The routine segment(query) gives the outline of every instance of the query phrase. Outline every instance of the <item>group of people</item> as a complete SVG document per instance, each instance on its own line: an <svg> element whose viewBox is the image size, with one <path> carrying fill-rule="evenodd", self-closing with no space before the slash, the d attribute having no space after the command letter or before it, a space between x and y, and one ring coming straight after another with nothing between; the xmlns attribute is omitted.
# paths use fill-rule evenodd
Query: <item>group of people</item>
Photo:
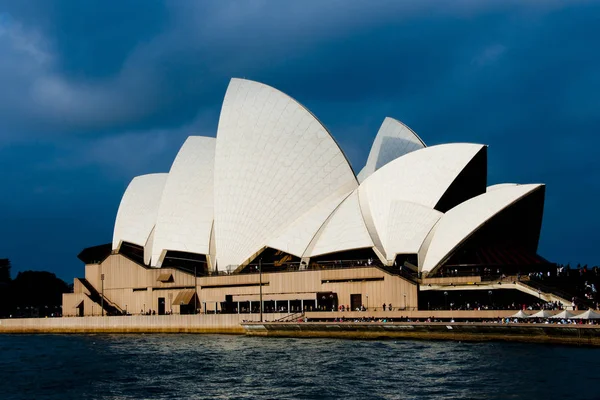
<svg viewBox="0 0 600 400"><path fill-rule="evenodd" d="M350 306L346 305L340 305L338 306L337 311L344 312L348 311L358 311L362 312L367 311L367 307L363 304L361 306L357 307L353 310ZM383 302L382 309L384 311L393 311L394 309L391 303L387 304ZM377 307L376 307L371 311L377 311ZM335 308L331 311L336 311Z"/></svg>
<svg viewBox="0 0 600 400"><path fill-rule="evenodd" d="M351 318L343 317L333 319L333 323L449 323L461 322L466 323L508 324L524 324L546 324L569 325L600 325L600 320L588 319L590 320L578 319L564 319L542 318L530 318L524 319L520 318L508 317L501 318L501 317L491 319L461 320L455 321L455 318L444 319L436 318L432 316L424 319L404 317L390 318L377 318L372 316L370 317ZM331 322L331 320L323 319L308 319L305 317L298 320L297 322Z"/></svg>
<svg viewBox="0 0 600 400"><path fill-rule="evenodd" d="M344 312L349 311L366 311L367 309L364 305L364 304L360 306L355 308L355 310L352 310L350 306L348 305L343 305L343 304L338 306L337 311ZM332 311L336 311L334 306L334 309L333 307Z"/></svg>
<svg viewBox="0 0 600 400"><path fill-rule="evenodd" d="M500 309L503 310L562 310L563 308L562 304L558 301L554 302L545 302L541 301L525 304L527 303L521 303L515 302L502 304L504 303L494 302L493 304L487 303L482 303L478 301L468 302L461 303L449 302L449 310L466 310L475 311ZM447 308L440 306L438 307L431 307L430 310L443 310Z"/></svg>

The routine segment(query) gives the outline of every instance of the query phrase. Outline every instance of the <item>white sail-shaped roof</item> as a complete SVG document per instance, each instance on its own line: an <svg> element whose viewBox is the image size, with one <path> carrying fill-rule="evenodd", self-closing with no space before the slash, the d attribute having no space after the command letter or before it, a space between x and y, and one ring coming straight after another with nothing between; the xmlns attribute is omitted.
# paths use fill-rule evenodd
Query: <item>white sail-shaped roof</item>
<svg viewBox="0 0 600 400"><path fill-rule="evenodd" d="M358 175L358 181L362 182L369 176L378 169L397 158L416 150L426 147L425 143L421 139L415 132L398 120L388 117L386 117L379 130L374 141L365 165Z"/></svg>
<svg viewBox="0 0 600 400"><path fill-rule="evenodd" d="M361 184L358 191L361 207L367 228L377 247L391 261L394 253L405 254L417 250L441 214L433 209L455 179L484 146L476 144L447 144L424 148L405 155L389 163L374 173ZM396 206L397 217L391 218L392 206L394 202L400 202ZM388 226L389 223L395 224L402 232L395 232L393 226ZM417 238L422 241L416 247ZM410 216L413 211L418 217ZM391 237L392 230L395 237ZM401 219L408 218L406 222ZM405 227L411 227L408 231Z"/></svg>
<svg viewBox="0 0 600 400"><path fill-rule="evenodd" d="M358 197L358 192L356 189L345 199L322 226L304 255L306 257L310 257L350 250L373 247L373 242L365 225L360 208Z"/></svg>
<svg viewBox="0 0 600 400"><path fill-rule="evenodd" d="M285 228L282 233L268 242L267 246L273 248L301 257L322 225L333 212L356 186L353 182L349 182L345 187L341 187L335 192L315 205L315 206Z"/></svg>
<svg viewBox="0 0 600 400"><path fill-rule="evenodd" d="M422 269L424 271L431 271L438 267L456 248L488 221L496 215L543 186L539 184L530 184L528 185L520 185L506 186L480 195L462 203L448 211L440 220L436 227L435 232L427 250Z"/></svg>
<svg viewBox="0 0 600 400"><path fill-rule="evenodd" d="M280 234L293 222L341 188L354 189L358 185L351 167L340 149L329 133L309 111L290 97L275 89L259 83L240 79L232 79L226 93L219 121L215 160L215 237L218 268L230 269L243 264Z"/></svg>
<svg viewBox="0 0 600 400"><path fill-rule="evenodd" d="M393 261L398 254L418 254L420 247L431 230L438 220L442 217L443 213L438 211L415 203L403 201L395 201L391 203L386 232L382 238L386 256L388 261Z"/></svg>
<svg viewBox="0 0 600 400"><path fill-rule="evenodd" d="M517 186L517 184L513 183L501 183L499 184L491 185L486 188L486 191L489 192L507 187Z"/></svg>
<svg viewBox="0 0 600 400"><path fill-rule="evenodd" d="M180 251L201 254L209 254L210 238L214 213L214 187L213 183L214 171L214 160L216 141L213 137L189 136L183 145L173 163L166 182L158 214L152 249L151 266L160 266L167 251Z"/></svg>
<svg viewBox="0 0 600 400"><path fill-rule="evenodd" d="M135 177L128 186L121 200L117 214L114 228L112 248L119 249L123 241L141 246L145 246L156 221L160 201L168 174L164 173L159 174L152 174Z"/></svg>

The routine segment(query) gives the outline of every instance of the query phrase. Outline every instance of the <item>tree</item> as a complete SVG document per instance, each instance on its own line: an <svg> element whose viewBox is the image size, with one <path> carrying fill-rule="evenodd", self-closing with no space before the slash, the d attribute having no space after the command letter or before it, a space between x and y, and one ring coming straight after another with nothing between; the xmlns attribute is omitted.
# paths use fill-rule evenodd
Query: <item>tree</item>
<svg viewBox="0 0 600 400"><path fill-rule="evenodd" d="M0 284L5 283L9 283L11 280L10 274L11 264L9 259L0 259Z"/></svg>
<svg viewBox="0 0 600 400"><path fill-rule="evenodd" d="M0 316L5 317L11 315L24 317L39 316L41 317L53 314L59 314L62 301L62 293L69 293L69 286L62 280L58 278L52 273L44 271L26 271L18 273L15 279L6 283L0 283Z"/></svg>
<svg viewBox="0 0 600 400"><path fill-rule="evenodd" d="M53 273L42 271L26 271L18 273L11 285L16 305L21 306L32 306L36 307L53 306L59 306L62 302L62 294L69 291L68 285Z"/></svg>
<svg viewBox="0 0 600 400"><path fill-rule="evenodd" d="M11 300L10 291L10 285L11 281L10 272L11 265L9 259L0 259L0 317L3 316L9 315L11 307L10 298Z"/></svg>

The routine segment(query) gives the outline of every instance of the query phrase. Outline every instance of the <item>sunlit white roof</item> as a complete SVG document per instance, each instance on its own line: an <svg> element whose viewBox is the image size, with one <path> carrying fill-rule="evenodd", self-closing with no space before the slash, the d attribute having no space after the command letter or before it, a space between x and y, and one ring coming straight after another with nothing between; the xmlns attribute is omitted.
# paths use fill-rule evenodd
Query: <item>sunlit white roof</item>
<svg viewBox="0 0 600 400"><path fill-rule="evenodd" d="M416 150L426 147L425 143L421 139L415 132L398 120L388 117L386 117L379 130L374 141L365 165L358 175L359 182L363 181L374 172L378 169L397 158Z"/></svg>
<svg viewBox="0 0 600 400"><path fill-rule="evenodd" d="M393 201L391 205L387 223L386 231L383 236L385 253L388 261L393 261L398 254L418 254L420 248L426 237L438 220L442 217L442 213L433 209L415 203L403 201Z"/></svg>
<svg viewBox="0 0 600 400"><path fill-rule="evenodd" d="M213 190L215 138L196 136L190 136L184 143L171 167L165 186L160 204L153 242L151 265L160 266L167 251L179 251L203 254L209 254L209 248L214 210L213 202L214 196Z"/></svg>
<svg viewBox="0 0 600 400"><path fill-rule="evenodd" d="M356 186L352 181L345 187L341 187L335 192L316 204L315 206L285 228L282 233L268 242L267 246L273 248L301 257L314 237L327 219L340 204Z"/></svg>
<svg viewBox="0 0 600 400"><path fill-rule="evenodd" d="M422 269L424 271L431 271L438 267L456 248L488 221L500 212L504 210L543 186L539 184L530 184L526 185L508 185L480 195L462 203L445 213L436 227L435 232L428 247Z"/></svg>
<svg viewBox="0 0 600 400"><path fill-rule="evenodd" d="M517 186L517 184L513 183L500 183L502 184L498 184L492 185L487 187L486 191L489 192L500 189L508 187Z"/></svg>
<svg viewBox="0 0 600 400"><path fill-rule="evenodd" d="M353 172L344 155L329 133L313 115L296 101L274 88L255 82L239 79L232 79L227 90L223 104L218 128L215 161L215 231L216 249L219 268L229 268L241 265L282 233L292 223L323 200L343 188L352 190L358 185Z"/></svg>
<svg viewBox="0 0 600 400"><path fill-rule="evenodd" d="M355 190L344 200L323 225L304 255L306 257L313 257L325 254L333 253L350 250L373 247L373 242L368 232L363 219L358 198L358 191Z"/></svg>
<svg viewBox="0 0 600 400"><path fill-rule="evenodd" d="M119 249L124 241L144 247L143 259L146 265L161 267L168 251L186 252L205 255L210 269L235 270L246 265L266 248L275 249L304 259L355 250L372 249L383 262L391 265L398 254L417 254L420 271L430 272L446 261L460 245L489 220L537 189L540 185L499 184L487 187L487 147L479 144L457 143L427 147L414 132L397 120L386 118L377 135L365 166L360 174L360 185L343 153L327 130L307 109L284 93L261 83L240 79L232 79L225 95L216 138L191 136L182 146L168 174L151 174L134 178L123 195L114 226L113 249ZM509 238L528 249L537 245L543 207L537 195L513 211L530 215L519 238ZM504 240L505 232L514 232L502 224L498 238ZM487 238L487 230L476 237ZM494 222L508 221L498 218Z"/></svg>
<svg viewBox="0 0 600 400"><path fill-rule="evenodd" d="M168 174L164 173L152 174L135 177L128 186L121 200L117 214L114 228L112 249L119 249L123 241L141 246L145 246L156 221L160 201Z"/></svg>
<svg viewBox="0 0 600 400"><path fill-rule="evenodd" d="M418 240L423 240L441 214L433 209L459 174L484 146L476 144L448 144L429 147L409 153L389 163L374 173L359 186L359 195L361 207L367 228L377 247L390 261L395 253L407 253L419 248ZM400 228L404 232L394 232ZM396 215L392 216L392 210Z"/></svg>

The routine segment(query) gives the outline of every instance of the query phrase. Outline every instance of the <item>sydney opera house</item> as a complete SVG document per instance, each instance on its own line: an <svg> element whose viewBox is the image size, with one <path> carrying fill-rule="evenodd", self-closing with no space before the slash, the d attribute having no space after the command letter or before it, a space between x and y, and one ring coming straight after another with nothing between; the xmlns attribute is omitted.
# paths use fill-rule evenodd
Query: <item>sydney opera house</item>
<svg viewBox="0 0 600 400"><path fill-rule="evenodd" d="M357 175L332 135L309 110L287 95L262 83L232 78L224 98L216 137L189 136L179 151L169 172L134 177L123 195L114 224L112 243L84 249L78 257L85 263L85 278L76 278L73 293L63 295L63 315L99 315L102 307L105 313L230 313L257 312L262 298L265 312L288 312L379 307L385 303L401 310L427 309L433 302L442 308L450 290L477 291L485 297L502 290L536 297L540 294L525 285L500 285L498 276L517 276L548 262L537 254L543 211L545 188L543 184L487 184L487 145L456 143L428 146L414 131L395 119L386 118L377 133L365 165Z"/></svg>

